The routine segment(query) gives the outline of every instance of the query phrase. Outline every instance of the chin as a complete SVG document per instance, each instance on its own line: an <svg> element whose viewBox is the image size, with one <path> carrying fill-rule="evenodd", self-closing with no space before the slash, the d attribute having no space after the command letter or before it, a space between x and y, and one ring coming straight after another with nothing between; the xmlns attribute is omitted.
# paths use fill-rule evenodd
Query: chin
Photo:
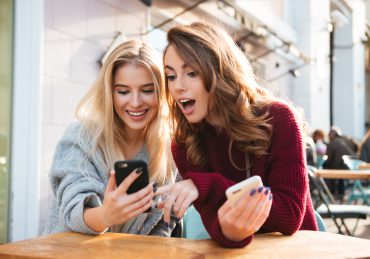
<svg viewBox="0 0 370 259"><path fill-rule="evenodd" d="M203 120L204 119L196 118L186 118L189 123L196 124L201 123Z"/></svg>

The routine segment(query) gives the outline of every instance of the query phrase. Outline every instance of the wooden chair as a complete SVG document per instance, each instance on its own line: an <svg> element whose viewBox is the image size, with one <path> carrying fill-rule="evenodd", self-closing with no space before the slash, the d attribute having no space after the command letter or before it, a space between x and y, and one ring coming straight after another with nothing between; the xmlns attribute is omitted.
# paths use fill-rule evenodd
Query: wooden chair
<svg viewBox="0 0 370 259"><path fill-rule="evenodd" d="M344 228L346 234L353 236L357 227L359 219L366 219L369 214L370 216L370 206L360 205L339 204L335 204L334 199L330 192L330 191L325 182L321 177L317 177L315 173L317 169L311 166L308 166L308 173L310 181L318 193L319 197L321 201L321 205L315 208L318 213L324 218L331 218L336 226L339 234L344 234L342 229ZM345 219L357 219L356 223L351 232L345 222Z"/></svg>

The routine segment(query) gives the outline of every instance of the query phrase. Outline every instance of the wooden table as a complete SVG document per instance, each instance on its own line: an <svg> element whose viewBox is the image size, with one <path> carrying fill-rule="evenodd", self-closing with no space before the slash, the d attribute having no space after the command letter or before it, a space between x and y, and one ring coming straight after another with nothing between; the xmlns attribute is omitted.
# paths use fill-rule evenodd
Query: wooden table
<svg viewBox="0 0 370 259"><path fill-rule="evenodd" d="M370 170L348 170L330 169L318 169L315 173L317 176L325 178L334 179L370 179Z"/></svg>
<svg viewBox="0 0 370 259"><path fill-rule="evenodd" d="M361 170L370 170L370 163L364 163L358 166L360 167L357 167Z"/></svg>
<svg viewBox="0 0 370 259"><path fill-rule="evenodd" d="M75 233L62 233L6 244L0 246L0 258L65 258L69 259L76 258L80 259L107 258L174 258L178 259L183 258L263 258L345 258L370 257L370 240L363 239L325 232L307 231L300 231L291 236L286 236L276 233L263 234L257 235L249 246L241 249L228 249L220 247L210 240L192 240L176 238L165 238L124 234L110 233L96 236L92 236Z"/></svg>

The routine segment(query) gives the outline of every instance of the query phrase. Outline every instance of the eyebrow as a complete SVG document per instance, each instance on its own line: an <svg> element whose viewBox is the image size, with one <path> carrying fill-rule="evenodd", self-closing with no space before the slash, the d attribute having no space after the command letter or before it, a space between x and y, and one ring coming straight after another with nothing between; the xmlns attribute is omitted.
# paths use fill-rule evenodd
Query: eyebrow
<svg viewBox="0 0 370 259"><path fill-rule="evenodd" d="M189 64L185 63L180 67L183 69L188 68L186 67L190 67ZM170 70L175 71L175 69L168 65L165 65L165 69L169 69Z"/></svg>
<svg viewBox="0 0 370 259"><path fill-rule="evenodd" d="M124 84L115 84L114 87L124 87L129 88L129 86ZM149 83L145 84L139 86L141 87L145 87L154 86L154 83Z"/></svg>

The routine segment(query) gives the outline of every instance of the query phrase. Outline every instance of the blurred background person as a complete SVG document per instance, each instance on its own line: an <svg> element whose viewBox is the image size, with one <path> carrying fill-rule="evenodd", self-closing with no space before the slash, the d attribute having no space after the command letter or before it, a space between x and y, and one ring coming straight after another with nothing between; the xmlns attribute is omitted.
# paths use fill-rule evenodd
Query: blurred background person
<svg viewBox="0 0 370 259"><path fill-rule="evenodd" d="M308 165L315 166L317 165L317 155L315 142L313 140L310 136L307 136L306 139L306 161Z"/></svg>
<svg viewBox="0 0 370 259"><path fill-rule="evenodd" d="M342 130L336 126L332 126L329 132L329 142L327 146L327 159L323 166L326 169L348 169L344 162L342 158L343 155L347 155L356 156L357 146L353 141L346 137L342 135ZM325 179L326 182L330 190L333 194L336 199L343 200L345 189L345 185L344 180L340 179Z"/></svg>
<svg viewBox="0 0 370 259"><path fill-rule="evenodd" d="M315 144L315 146L317 161L316 165L318 168L322 167L322 165L324 161L324 156L326 155L327 147L327 143L325 140L325 134L323 130L321 129L317 129L313 132L312 137L312 138Z"/></svg>

